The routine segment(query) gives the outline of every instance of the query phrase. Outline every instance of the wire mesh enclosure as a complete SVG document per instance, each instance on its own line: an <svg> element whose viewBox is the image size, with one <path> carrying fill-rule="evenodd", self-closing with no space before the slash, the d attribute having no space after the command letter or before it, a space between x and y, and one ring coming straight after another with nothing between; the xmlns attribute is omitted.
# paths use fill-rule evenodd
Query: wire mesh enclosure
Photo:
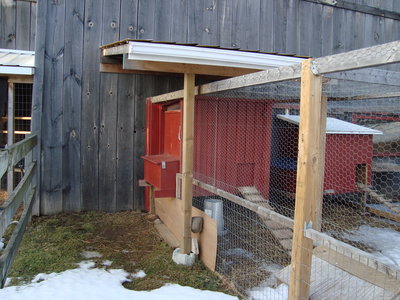
<svg viewBox="0 0 400 300"><path fill-rule="evenodd" d="M194 171L193 205L214 216L218 223L217 271L231 279L239 291L253 299L287 299L287 287L278 284L283 283L289 284L292 257L293 231L298 166L301 80L296 79L239 88L196 97L195 106ZM399 291L398 271L400 267L400 85L393 77L398 76L398 72L372 68L354 71L326 74L322 80L322 94L327 104L326 134L324 138L324 166L321 211L318 227L323 235L314 237L314 244L308 254L312 259L310 281L306 283L315 299L397 299ZM355 253L332 250L337 245L353 249ZM356 256L358 249L371 256L371 262L365 262L365 256ZM329 238L335 241L327 246Z"/></svg>

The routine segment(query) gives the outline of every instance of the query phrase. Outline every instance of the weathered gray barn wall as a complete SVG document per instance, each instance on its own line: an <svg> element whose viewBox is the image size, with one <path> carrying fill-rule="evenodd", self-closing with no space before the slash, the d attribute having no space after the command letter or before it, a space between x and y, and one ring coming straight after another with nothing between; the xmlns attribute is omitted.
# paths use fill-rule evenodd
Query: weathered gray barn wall
<svg viewBox="0 0 400 300"><path fill-rule="evenodd" d="M100 45L126 38L150 39L164 41L183 42L304 55L316 57L400 39L400 21L300 0L68 0L39 0L36 51L37 64L34 93L34 131L41 134L40 154L41 186L41 212L45 214L60 212L98 209L108 211L143 208L143 190L137 186L137 179L142 178L142 162L140 158L145 149L145 97L180 88L183 79L157 76L99 74Z"/></svg>
<svg viewBox="0 0 400 300"><path fill-rule="evenodd" d="M34 50L35 46L36 24L36 9L37 5L35 1L11 0L0 0L0 48L26 50Z"/></svg>

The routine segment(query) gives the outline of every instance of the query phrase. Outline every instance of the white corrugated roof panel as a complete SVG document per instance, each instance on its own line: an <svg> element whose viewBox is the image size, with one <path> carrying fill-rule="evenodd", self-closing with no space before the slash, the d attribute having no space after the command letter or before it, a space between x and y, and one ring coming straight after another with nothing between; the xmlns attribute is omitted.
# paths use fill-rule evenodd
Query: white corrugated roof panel
<svg viewBox="0 0 400 300"><path fill-rule="evenodd" d="M33 75L34 71L35 59L35 53L32 51L15 50L5 49L0 49L0 74L26 75Z"/></svg>
<svg viewBox="0 0 400 300"><path fill-rule="evenodd" d="M326 132L328 134L382 134L382 131L376 130L363 126L344 121L335 118L327 117ZM296 115L276 115L280 119L296 125L299 125L300 120L300 116Z"/></svg>

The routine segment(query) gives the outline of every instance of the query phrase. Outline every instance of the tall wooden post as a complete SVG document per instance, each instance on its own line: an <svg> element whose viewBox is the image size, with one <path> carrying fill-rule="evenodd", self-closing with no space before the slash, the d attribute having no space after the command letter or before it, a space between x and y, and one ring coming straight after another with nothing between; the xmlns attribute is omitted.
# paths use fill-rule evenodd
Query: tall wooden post
<svg viewBox="0 0 400 300"><path fill-rule="evenodd" d="M313 229L318 229L320 222L323 185L325 142L326 120L326 98L322 96L322 78L313 74L311 70L312 59L302 62L299 138L299 144L297 173L296 194L294 227L290 282L289 289L289 299L309 299L311 267L313 245L313 241L304 236L304 232L305 226L312 225Z"/></svg>
<svg viewBox="0 0 400 300"><path fill-rule="evenodd" d="M14 83L9 81L8 86L8 102L7 123L7 147L10 147L14 142L14 129L15 131L14 124ZM13 190L14 188L14 166L9 166L8 168L7 179L7 191L9 195Z"/></svg>
<svg viewBox="0 0 400 300"><path fill-rule="evenodd" d="M183 114L183 135L182 142L183 140L182 167L182 190L183 212L183 233L181 245L181 254L189 254L191 250L191 223L192 201L193 171L193 153L194 131L194 101L195 79L195 74L185 74L184 75L184 91Z"/></svg>

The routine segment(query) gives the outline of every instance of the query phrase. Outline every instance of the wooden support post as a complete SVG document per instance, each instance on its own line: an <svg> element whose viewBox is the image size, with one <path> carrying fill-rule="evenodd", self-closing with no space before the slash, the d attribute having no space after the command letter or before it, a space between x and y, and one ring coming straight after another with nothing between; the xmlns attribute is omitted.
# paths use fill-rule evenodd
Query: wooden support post
<svg viewBox="0 0 400 300"><path fill-rule="evenodd" d="M181 245L181 254L189 254L191 250L191 223L192 201L193 171L193 153L194 131L194 107L195 75L184 73L184 91L183 114L183 135L182 142L183 140L182 153L182 179L183 223L183 233Z"/></svg>
<svg viewBox="0 0 400 300"><path fill-rule="evenodd" d="M311 265L313 241L304 236L304 230L306 225L311 224L315 230L320 223L321 213L322 191L324 167L326 112L326 98L322 96L322 78L313 74L311 70L312 59L302 62L299 138L299 145L297 169L297 177L295 211L291 268L289 291L289 299L309 299Z"/></svg>
<svg viewBox="0 0 400 300"><path fill-rule="evenodd" d="M150 208L149 213L151 214L155 214L155 197L154 195L155 191L155 187L152 185L150 185L149 188L149 198Z"/></svg>
<svg viewBox="0 0 400 300"><path fill-rule="evenodd" d="M7 129L7 147L10 147L14 142L14 87L14 83L9 81L8 86L8 111L7 116L8 114ZM13 191L14 187L14 165L10 165L9 167L8 165L7 182L7 190L9 196L12 191Z"/></svg>

